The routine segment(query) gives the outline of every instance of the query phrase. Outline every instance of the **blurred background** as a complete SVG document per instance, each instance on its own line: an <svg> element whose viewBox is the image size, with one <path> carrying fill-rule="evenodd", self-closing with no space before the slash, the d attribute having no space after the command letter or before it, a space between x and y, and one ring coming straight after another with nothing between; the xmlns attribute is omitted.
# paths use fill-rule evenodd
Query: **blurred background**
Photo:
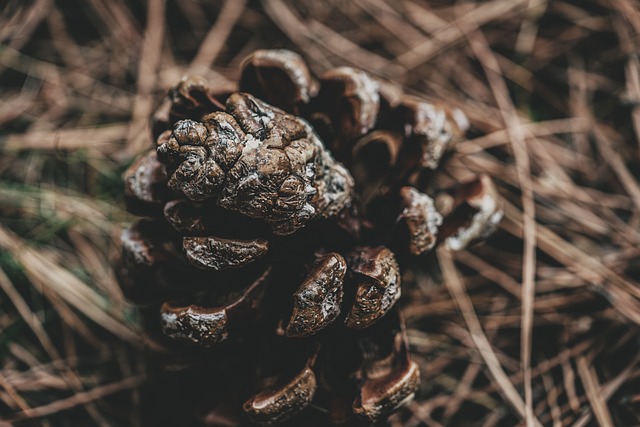
<svg viewBox="0 0 640 427"><path fill-rule="evenodd" d="M191 0L4 0L0 6L0 426L141 426L140 393L148 379L137 313L124 299L113 274L121 229L133 219L124 210L121 173L151 142L149 119L165 93L184 73L203 75L215 86L235 83L242 58L257 48L289 48L303 55L316 75L337 65L355 66L404 86L407 92L461 108L471 120L471 134L443 164L437 178L445 185L481 172L493 176L505 201L505 218L500 229L487 243L455 255L456 270L441 277L411 277L402 301L413 357L421 365L422 385L416 400L389 420L391 426L591 426L640 426L640 2L636 0L313 0L217 1Z"/></svg>

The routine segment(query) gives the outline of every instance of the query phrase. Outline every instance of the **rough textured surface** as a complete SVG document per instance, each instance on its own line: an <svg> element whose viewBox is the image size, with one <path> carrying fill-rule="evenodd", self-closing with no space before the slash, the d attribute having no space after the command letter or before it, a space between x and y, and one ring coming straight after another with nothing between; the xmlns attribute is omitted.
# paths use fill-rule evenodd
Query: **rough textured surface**
<svg viewBox="0 0 640 427"><path fill-rule="evenodd" d="M401 220L406 225L409 235L409 249L412 255L419 255L424 252L431 249L435 246L437 239L438 228L442 223L442 217L436 210L434 206L434 201L427 195L418 191L414 188L410 187L404 187L400 189L401 204L403 208L401 215Z"/></svg>
<svg viewBox="0 0 640 427"><path fill-rule="evenodd" d="M315 374L309 366L305 366L303 370L281 387L266 391L258 394L252 397L244 403L243 408L244 413L250 421L264 425L273 425L278 424L292 417L302 411L306 406L310 404L314 396L317 385Z"/></svg>
<svg viewBox="0 0 640 427"><path fill-rule="evenodd" d="M161 326L164 333L170 338L190 344L196 344L204 347L208 347L225 340L228 338L227 323L227 316L225 307L208 308L195 305L184 307L167 302L162 305L161 312Z"/></svg>
<svg viewBox="0 0 640 427"><path fill-rule="evenodd" d="M340 313L343 296L343 281L347 267L346 262L342 256L336 253L331 253L320 256L304 281L296 290L293 296L294 300L294 305L292 313L285 330L286 335L292 337L309 336L319 331L335 320Z"/></svg>
<svg viewBox="0 0 640 427"><path fill-rule="evenodd" d="M389 249L382 247L376 248L363 248L353 254L349 259L349 266L354 276L353 280L356 286L355 301L345 321L346 325L351 328L360 329L368 327L389 311L401 296L399 267L394 255Z"/></svg>
<svg viewBox="0 0 640 427"><path fill-rule="evenodd" d="M185 237L183 240L183 247L188 261L198 268L220 271L228 268L242 266L250 263L265 255L268 250L268 243L265 239L245 240L237 240L226 239L210 236L208 237Z"/></svg>
<svg viewBox="0 0 640 427"><path fill-rule="evenodd" d="M193 201L215 200L219 206L239 212L250 217L262 219L270 224L275 234L290 234L303 227L312 219L337 215L350 201L354 181L346 169L334 160L307 123L248 95L239 93L231 96L227 103L227 113L219 112L206 116L203 123L188 120L178 121L169 139L158 146L158 158L167 165L170 187Z"/></svg>

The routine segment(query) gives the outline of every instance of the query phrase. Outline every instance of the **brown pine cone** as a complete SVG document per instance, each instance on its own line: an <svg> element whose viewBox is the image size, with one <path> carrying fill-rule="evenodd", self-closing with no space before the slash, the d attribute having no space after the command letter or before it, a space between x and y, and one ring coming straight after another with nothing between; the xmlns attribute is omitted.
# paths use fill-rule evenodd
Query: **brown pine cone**
<svg viewBox="0 0 640 427"><path fill-rule="evenodd" d="M491 180L486 175L452 189L439 190L435 200L414 186L435 169L443 155L463 136L467 126L464 114L422 100L402 96L363 71L345 67L328 71L316 82L300 56L287 50L257 51L243 62L239 94L211 88L202 78L186 77L173 89L153 119L158 146L135 162L125 174L125 196L130 210L145 217L122 234L123 252L119 273L122 288L142 309L149 337L163 350L156 353L164 369L177 371L168 383L179 390L168 404L176 415L178 406L205 425L278 424L294 418L293 425L366 425L380 420L412 399L419 385L419 368L410 358L403 323L397 307L403 274L412 258L426 256L439 242L456 251L487 237L502 218L501 204Z"/></svg>

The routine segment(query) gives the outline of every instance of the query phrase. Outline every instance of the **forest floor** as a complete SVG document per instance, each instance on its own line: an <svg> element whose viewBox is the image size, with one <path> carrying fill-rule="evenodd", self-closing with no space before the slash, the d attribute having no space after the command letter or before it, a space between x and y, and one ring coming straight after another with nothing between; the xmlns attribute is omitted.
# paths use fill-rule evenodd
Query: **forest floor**
<svg viewBox="0 0 640 427"><path fill-rule="evenodd" d="M167 89L185 73L200 74L216 85L236 81L241 60L257 48L289 48L302 54L316 75L336 65L351 65L403 85L407 92L463 109L471 121L470 134L443 163L438 178L443 185L481 173L492 175L505 202L505 217L497 233L486 243L440 261L443 281L417 276L402 301L413 358L421 364L422 386L415 401L390 419L390 426L589 426L640 426L640 2L636 0L334 0L319 2L308 0L220 1L126 0L8 1L0 9L0 425L35 426L140 425L140 391L147 378L136 311L124 298L113 273L121 231L133 218L124 210L122 174L134 157L150 144L149 119Z"/></svg>

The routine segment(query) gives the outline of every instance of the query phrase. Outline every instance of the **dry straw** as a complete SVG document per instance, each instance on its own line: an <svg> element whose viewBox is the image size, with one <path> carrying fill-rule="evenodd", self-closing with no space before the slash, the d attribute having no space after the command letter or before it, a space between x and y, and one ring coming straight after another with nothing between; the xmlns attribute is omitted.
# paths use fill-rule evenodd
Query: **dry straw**
<svg viewBox="0 0 640 427"><path fill-rule="evenodd" d="M415 403L389 420L392 426L499 425L640 425L640 372L638 355L640 314L640 4L637 0L345 1L313 1L213 2L154 0L136 2L91 0L70 6L50 0L5 3L0 21L0 425L139 425L139 389L145 380L135 315L123 300L111 270L120 228L130 220L122 211L120 172L148 142L149 117L163 91L188 69L222 85L237 79L233 71L248 52L258 48L288 47L303 54L316 74L336 65L350 64L404 85L414 94L441 99L464 110L471 119L473 135L446 160L437 185L446 185L481 172L493 176L506 202L506 218L497 234L487 243L457 255L442 251L426 260L435 273L414 278L403 302L412 349L422 368L423 386Z"/></svg>

